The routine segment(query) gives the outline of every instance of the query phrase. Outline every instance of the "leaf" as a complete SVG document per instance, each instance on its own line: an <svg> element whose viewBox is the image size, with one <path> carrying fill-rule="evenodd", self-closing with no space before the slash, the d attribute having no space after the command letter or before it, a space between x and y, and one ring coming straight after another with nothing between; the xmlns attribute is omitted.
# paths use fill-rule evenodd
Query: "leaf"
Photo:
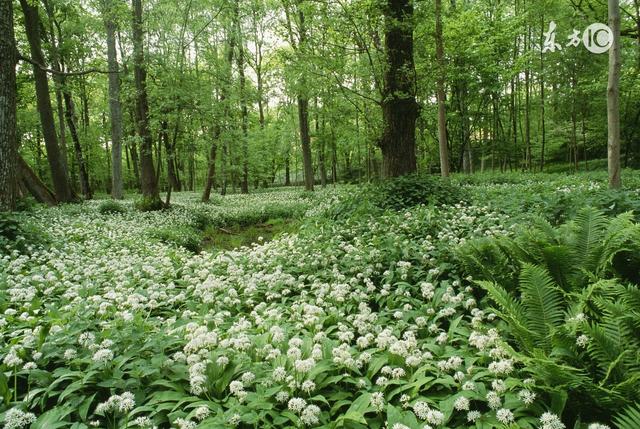
<svg viewBox="0 0 640 429"><path fill-rule="evenodd" d="M70 407L58 407L50 410L44 413L38 417L36 421L32 424L30 429L54 429L64 427L69 425L70 423L64 420L74 409Z"/></svg>

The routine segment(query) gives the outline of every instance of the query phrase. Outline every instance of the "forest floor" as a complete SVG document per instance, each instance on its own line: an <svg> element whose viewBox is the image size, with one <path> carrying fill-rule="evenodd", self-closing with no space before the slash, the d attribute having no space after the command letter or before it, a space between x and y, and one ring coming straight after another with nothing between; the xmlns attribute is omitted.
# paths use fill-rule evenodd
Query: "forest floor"
<svg viewBox="0 0 640 429"><path fill-rule="evenodd" d="M33 422L32 428L144 427L207 428L239 427L408 428L563 428L555 419L577 429L596 422L612 425L640 395L638 364L621 358L600 363L594 330L615 312L589 313L589 324L581 323L579 305L598 310L589 300L601 295L636 294L640 259L640 176L627 170L624 191L607 191L605 174L456 176L450 184L439 184L433 179L402 182L395 188L340 186L310 193L290 188L216 198L204 205L194 193L175 193L171 210L146 213L136 212L130 199L120 203L100 200L52 208L35 208L17 215L19 236L3 237L0 264L0 357L0 394L6 404L0 418L10 428ZM524 288L538 283L549 315L541 324ZM608 351L640 348L624 331ZM590 288L593 295L574 303L572 289ZM560 354L554 347L568 337ZM518 289L523 305L513 304ZM600 293L598 279L608 279Z"/></svg>

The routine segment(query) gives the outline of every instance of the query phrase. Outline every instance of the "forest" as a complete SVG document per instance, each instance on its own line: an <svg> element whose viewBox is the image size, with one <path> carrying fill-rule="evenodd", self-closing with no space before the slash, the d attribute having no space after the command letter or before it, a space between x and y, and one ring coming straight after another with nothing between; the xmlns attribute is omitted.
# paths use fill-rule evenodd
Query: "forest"
<svg viewBox="0 0 640 429"><path fill-rule="evenodd" d="M400 429L640 429L640 0L0 0L0 423L6 429L247 428Z"/></svg>

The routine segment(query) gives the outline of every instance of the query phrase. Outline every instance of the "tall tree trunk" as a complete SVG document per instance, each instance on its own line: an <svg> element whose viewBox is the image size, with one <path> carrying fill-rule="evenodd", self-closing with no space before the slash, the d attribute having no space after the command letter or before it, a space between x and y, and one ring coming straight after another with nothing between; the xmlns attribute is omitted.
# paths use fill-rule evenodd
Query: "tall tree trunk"
<svg viewBox="0 0 640 429"><path fill-rule="evenodd" d="M418 107L415 96L415 76L413 52L413 0L387 0L383 8L385 23L385 50L387 65L384 75L384 84L382 102L383 126L383 133L380 143L383 159L382 173L384 177L394 177L415 172L417 167L416 160L415 124L418 114Z"/></svg>
<svg viewBox="0 0 640 429"><path fill-rule="evenodd" d="M531 136L530 111L531 81L531 71L529 62L527 61L525 72L525 168L530 171L532 166ZM527 25L527 36L525 40L525 50L529 52L531 45L531 29L529 25Z"/></svg>
<svg viewBox="0 0 640 429"><path fill-rule="evenodd" d="M308 109L309 101L306 95L299 93L297 98L298 110L299 128L303 161L305 189L308 191L313 191L314 185L314 178L312 162L311 143L309 127ZM304 51L307 41L307 37L305 21L305 17L303 12L300 8L298 11L299 23L299 49ZM305 88L305 76L302 77L301 87Z"/></svg>
<svg viewBox="0 0 640 429"><path fill-rule="evenodd" d="M285 186L289 186L291 185L290 168L290 156L289 152L288 152L285 159Z"/></svg>
<svg viewBox="0 0 640 429"><path fill-rule="evenodd" d="M235 15L236 20L235 31L237 32L238 46L237 63L239 78L239 92L241 111L242 148L242 172L241 193L245 194L249 194L248 175L249 158L248 147L248 110L246 96L245 58L244 45L240 21L239 10ZM235 8L240 8L237 2Z"/></svg>
<svg viewBox="0 0 640 429"><path fill-rule="evenodd" d="M435 4L436 22L436 57L438 65L437 92L438 110L438 133L439 147L440 165L441 177L449 177L449 158L447 142L446 125L445 90L445 75L444 52L444 47L442 25L442 0L436 0Z"/></svg>
<svg viewBox="0 0 640 429"><path fill-rule="evenodd" d="M16 176L18 157L18 150L16 132L16 74L15 70L17 58L13 25L13 0L0 0L0 51L0 211L10 211L15 209L17 186Z"/></svg>
<svg viewBox="0 0 640 429"><path fill-rule="evenodd" d="M613 32L613 43L609 52L609 65L607 95L608 142L608 163L609 185L610 188L616 189L621 187L620 166L620 125L619 102L619 85L621 64L620 49L620 15L619 0L608 0L608 4L609 26Z"/></svg>
<svg viewBox="0 0 640 429"><path fill-rule="evenodd" d="M210 200L210 196L211 190L214 185L216 169L217 143L220 137L220 126L216 125L213 132L212 141L209 154L207 175L203 192L201 199L202 202L207 202Z"/></svg>
<svg viewBox="0 0 640 429"><path fill-rule="evenodd" d="M299 96L297 100L301 143L303 160L304 177L305 189L308 191L313 191L314 177L312 163L311 147L308 114L308 98Z"/></svg>
<svg viewBox="0 0 640 429"><path fill-rule="evenodd" d="M75 159L78 166L80 179L81 191L85 199L91 199L92 195L90 187L88 173L86 163L84 159L77 129L77 125L74 102L70 93L63 80L63 96L65 104L65 115L74 146Z"/></svg>
<svg viewBox="0 0 640 429"><path fill-rule="evenodd" d="M111 196L115 199L123 199L122 158L122 137L123 133L122 116L122 112L120 100L120 84L119 67L117 59L116 44L116 29L115 12L114 8L115 4L114 0L105 0L104 17L107 39L107 56L109 71L109 103L111 124L112 158L112 179Z"/></svg>
<svg viewBox="0 0 640 429"><path fill-rule="evenodd" d="M545 91L544 68L544 56L541 49L540 54L540 97L541 119L541 143L540 172L544 171L545 163L546 130L545 117ZM541 27L544 32L544 10L541 15ZM542 38L540 42L543 42Z"/></svg>
<svg viewBox="0 0 640 429"><path fill-rule="evenodd" d="M174 159L175 157L174 148L171 142L167 120L163 120L161 123L161 132L162 140L164 144L166 155L167 177L168 182L171 189L179 190L179 186L178 181L176 175Z"/></svg>
<svg viewBox="0 0 640 429"><path fill-rule="evenodd" d="M43 0L43 2L48 19L48 28L49 34L44 36L48 39L51 49L51 62L53 70L59 72L63 71L64 66L60 56L60 51L59 47L62 42L62 32L60 24L56 19L52 2L48 0ZM58 133L61 152L61 158L66 172L69 173L67 158L68 153L66 141L64 106L62 91L64 86L64 75L53 75L55 91L56 103L56 111L58 118ZM73 181L71 181L70 185L73 190ZM56 38L56 31L57 33L57 41Z"/></svg>
<svg viewBox="0 0 640 429"><path fill-rule="evenodd" d="M158 183L156 178L153 160L153 149L152 138L149 125L149 111L146 84L146 67L144 57L143 34L142 5L142 0L132 0L133 6L133 37L134 59L134 71L136 91L136 117L138 132L140 139L140 163L141 183L142 193L150 208L159 208L162 204L159 195Z"/></svg>
<svg viewBox="0 0 640 429"><path fill-rule="evenodd" d="M52 180L58 202L70 202L75 201L76 197L71 189L59 146L56 133L54 117L52 109L47 76L46 72L34 64L33 68L36 90L36 100L45 142L47 157L51 172ZM41 47L40 21L37 6L33 6L28 0L19 0L25 17L25 28L30 47L32 57L35 62L41 65L45 64L44 58Z"/></svg>

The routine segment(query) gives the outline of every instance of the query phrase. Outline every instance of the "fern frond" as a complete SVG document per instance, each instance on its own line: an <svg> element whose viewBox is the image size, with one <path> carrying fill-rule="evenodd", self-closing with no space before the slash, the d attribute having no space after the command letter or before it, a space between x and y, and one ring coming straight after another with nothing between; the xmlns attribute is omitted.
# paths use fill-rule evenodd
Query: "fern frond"
<svg viewBox="0 0 640 429"><path fill-rule="evenodd" d="M572 248L575 260L579 265L579 269L589 272L595 272L601 258L602 250L602 246L607 226L607 219L604 214L600 211L591 207L587 207L579 211L574 221L575 231L571 240ZM584 276L578 275L577 280L579 284L583 280Z"/></svg>
<svg viewBox="0 0 640 429"><path fill-rule="evenodd" d="M619 253L625 251L633 251L636 246L640 245L640 224L633 223L633 215L630 213L623 213L610 220L603 239L602 248L597 265L596 269L598 273L606 271L611 265L614 257Z"/></svg>
<svg viewBox="0 0 640 429"><path fill-rule="evenodd" d="M636 404L637 405L628 407L614 418L614 422L618 429L636 429L640 428L640 405Z"/></svg>
<svg viewBox="0 0 640 429"><path fill-rule="evenodd" d="M476 283L486 291L490 299L497 304L499 316L504 320L509 323L513 335L525 350L529 351L533 349L534 338L537 336L529 327L527 314L523 305L511 296L503 287L491 282L480 281Z"/></svg>
<svg viewBox="0 0 640 429"><path fill-rule="evenodd" d="M587 329L590 340L587 350L588 354L597 366L601 378L605 379L609 377L614 370L615 379L618 380L621 372L618 368L619 363L618 359L624 351L618 341L608 335L603 327L592 323ZM612 366L613 362L617 365Z"/></svg>
<svg viewBox="0 0 640 429"><path fill-rule="evenodd" d="M563 295L561 291L554 282L546 269L538 266L525 264L521 272L520 281L521 300L526 312L527 327L535 334L535 342L549 353L551 350L551 337L554 329L560 326L563 322L564 318Z"/></svg>

